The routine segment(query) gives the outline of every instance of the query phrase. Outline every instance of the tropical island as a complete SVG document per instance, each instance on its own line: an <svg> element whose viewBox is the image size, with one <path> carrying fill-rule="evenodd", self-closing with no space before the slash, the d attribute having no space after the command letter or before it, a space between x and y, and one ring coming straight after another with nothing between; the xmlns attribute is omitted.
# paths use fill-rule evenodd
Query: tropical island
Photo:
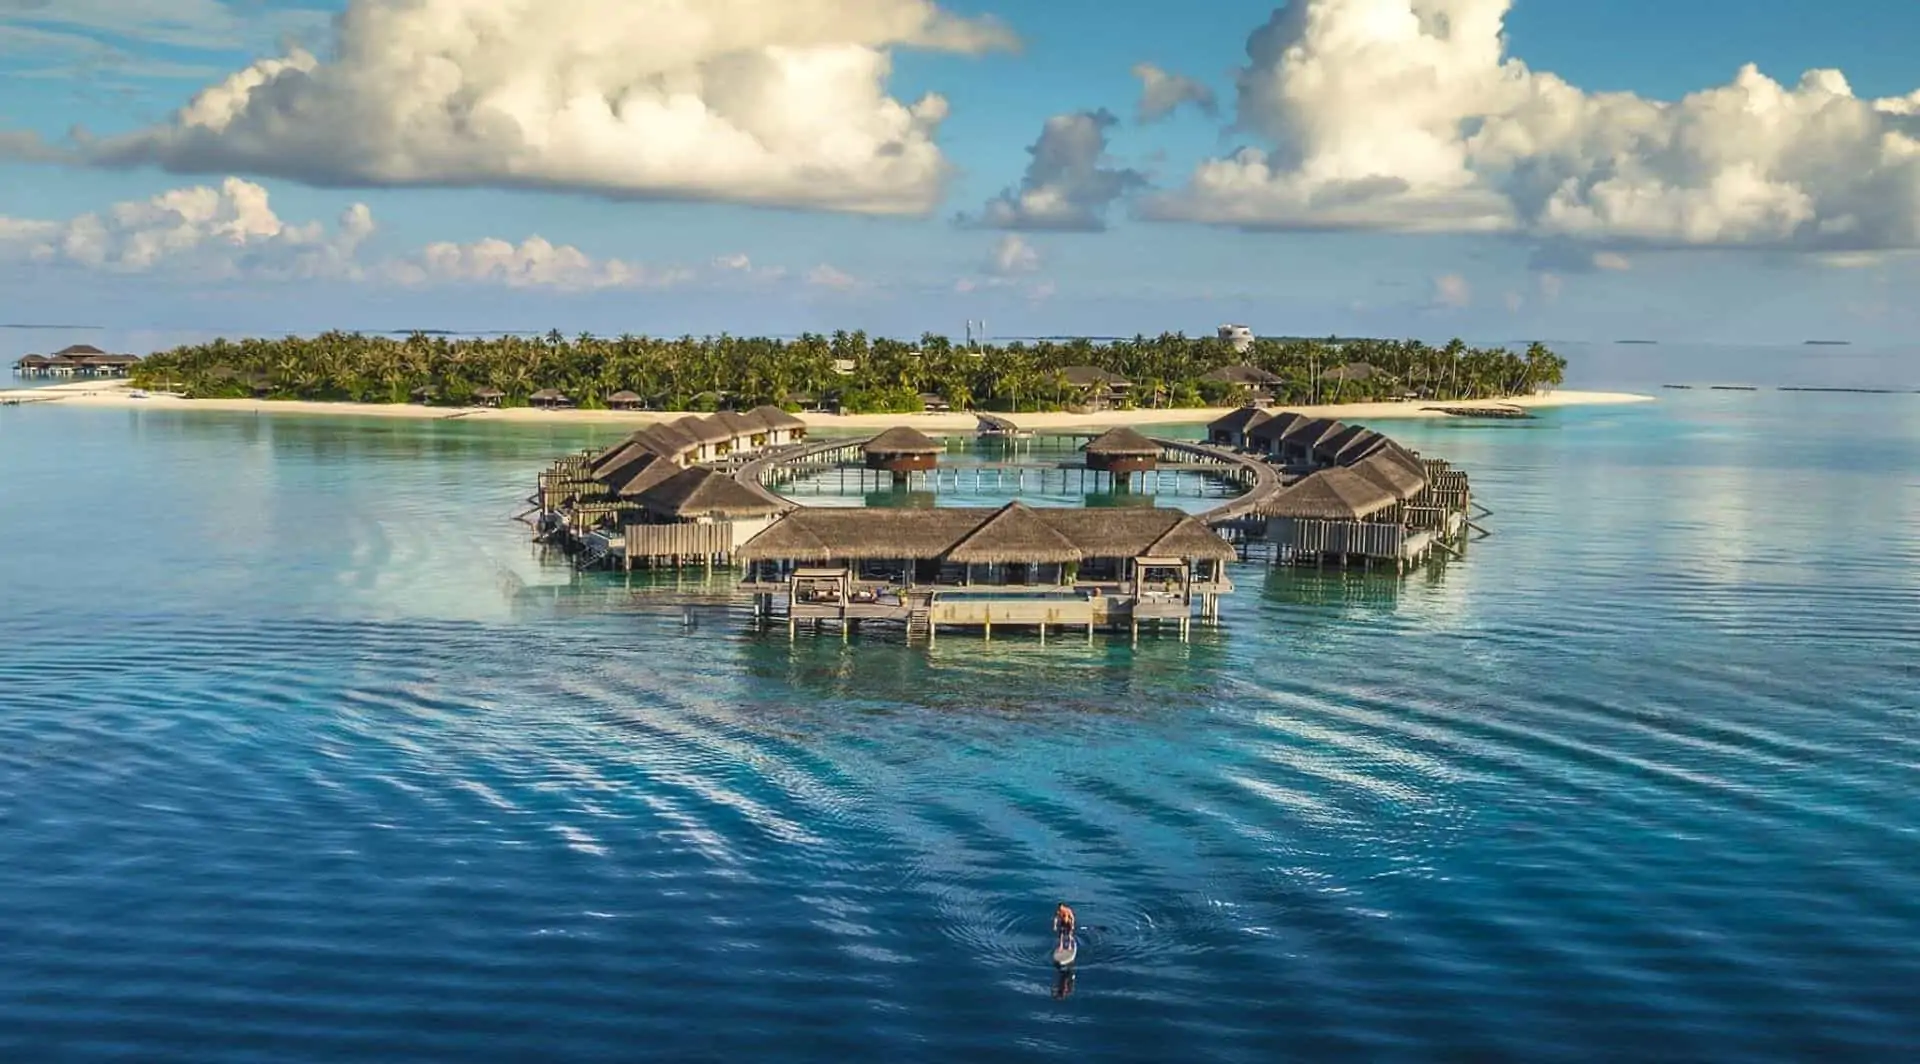
<svg viewBox="0 0 1920 1064"><path fill-rule="evenodd" d="M297 337L221 340L157 352L132 369L132 385L196 399L243 399L462 407L546 407L606 410L705 412L771 405L787 410L856 415L959 411L1023 412L1192 409L1245 405L1335 404L1397 400L1456 401L1528 396L1562 383L1567 361L1537 342L1520 351L1470 346L1457 339L1438 347L1416 340L1276 340L1223 330L1218 338L1169 334L1097 343L1087 339L964 345L931 333L911 342L846 331L794 338L593 336L455 338L418 332L404 338L343 332Z"/></svg>

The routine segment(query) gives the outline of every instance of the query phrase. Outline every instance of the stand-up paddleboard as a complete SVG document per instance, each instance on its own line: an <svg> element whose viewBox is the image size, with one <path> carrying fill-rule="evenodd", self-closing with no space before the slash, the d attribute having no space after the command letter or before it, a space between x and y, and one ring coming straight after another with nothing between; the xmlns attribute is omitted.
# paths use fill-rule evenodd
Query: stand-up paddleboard
<svg viewBox="0 0 1920 1064"><path fill-rule="evenodd" d="M1052 961L1056 968L1067 968L1073 965L1077 957L1077 936L1069 938L1065 945L1057 945L1052 954Z"/></svg>

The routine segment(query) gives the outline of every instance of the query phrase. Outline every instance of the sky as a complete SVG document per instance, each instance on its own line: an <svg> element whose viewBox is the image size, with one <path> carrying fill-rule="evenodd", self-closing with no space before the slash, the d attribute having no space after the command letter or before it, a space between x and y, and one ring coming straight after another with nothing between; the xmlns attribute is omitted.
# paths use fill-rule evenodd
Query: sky
<svg viewBox="0 0 1920 1064"><path fill-rule="evenodd" d="M243 333L349 328L769 334L856 327L887 335L962 334L971 320L995 336L1205 332L1232 321L1268 334L1716 344L1903 343L1920 323L1920 92L1920 5L1907 0L1264 0L305 0L0 0L0 322Z"/></svg>

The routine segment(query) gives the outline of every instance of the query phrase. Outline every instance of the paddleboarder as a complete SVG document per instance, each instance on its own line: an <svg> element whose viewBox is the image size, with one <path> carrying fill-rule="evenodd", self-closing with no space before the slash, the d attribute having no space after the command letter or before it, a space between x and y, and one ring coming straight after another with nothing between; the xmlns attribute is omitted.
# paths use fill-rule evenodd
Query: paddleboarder
<svg viewBox="0 0 1920 1064"><path fill-rule="evenodd" d="M1057 947L1061 952L1078 949L1074 939L1076 924L1076 918L1072 909L1063 901L1058 906L1053 918L1053 928L1057 936Z"/></svg>

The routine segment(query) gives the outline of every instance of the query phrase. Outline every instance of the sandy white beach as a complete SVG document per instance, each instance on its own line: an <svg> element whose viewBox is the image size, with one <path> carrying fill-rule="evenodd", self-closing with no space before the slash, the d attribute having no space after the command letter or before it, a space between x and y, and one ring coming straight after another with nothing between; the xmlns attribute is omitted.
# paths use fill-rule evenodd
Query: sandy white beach
<svg viewBox="0 0 1920 1064"><path fill-rule="evenodd" d="M686 413L429 407L420 405L245 399L187 399L152 392L141 397L124 381L82 381L0 393L9 399L29 403L77 407L268 414L293 414L530 423L636 426L683 417ZM1095 429L1124 425L1139 426L1206 423L1227 413L1233 408L1123 409L1083 414L1053 412L1007 415L1023 428L1039 430ZM971 413L943 413L847 415L808 413L798 415L811 426L826 430L856 430L908 424L929 432L973 431L978 423ZM1648 402L1655 397L1625 392L1561 390L1547 394L1494 401L1453 401L1441 405L1457 408L1515 406L1529 409ZM1369 402L1274 408L1357 421L1449 416L1422 402Z"/></svg>

